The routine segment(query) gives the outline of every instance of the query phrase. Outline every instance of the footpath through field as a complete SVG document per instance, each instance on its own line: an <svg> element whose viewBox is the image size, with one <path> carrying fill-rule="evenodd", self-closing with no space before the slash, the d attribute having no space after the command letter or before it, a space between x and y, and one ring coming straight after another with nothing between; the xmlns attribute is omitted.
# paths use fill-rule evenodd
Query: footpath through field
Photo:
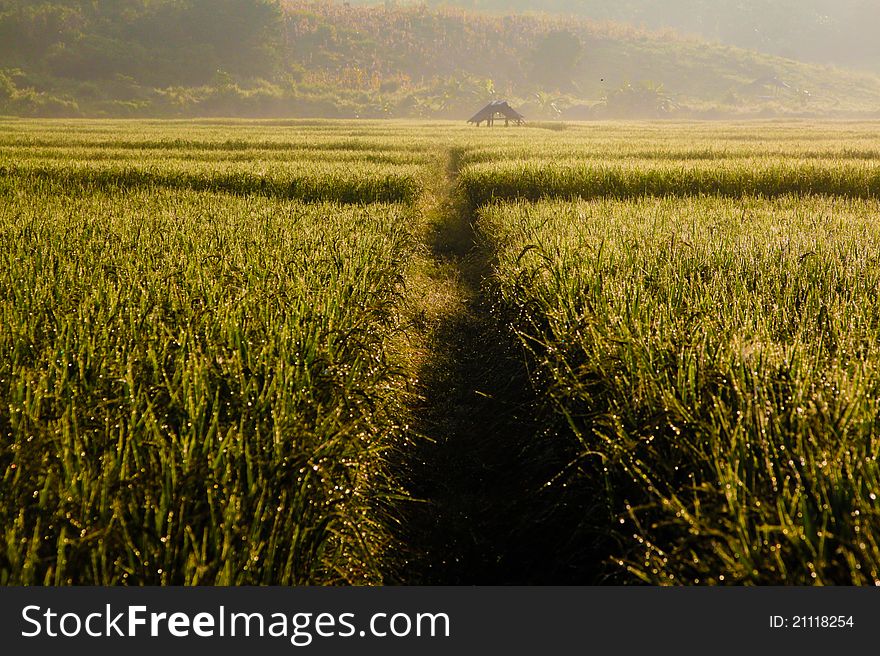
<svg viewBox="0 0 880 656"><path fill-rule="evenodd" d="M571 514L584 511L583 503L569 503L552 486L552 479L565 465L563 453L551 453L554 440L541 438L542 425L521 349L492 308L484 287L491 274L492 248L481 241L475 227L475 216L459 193L457 179L463 149L454 147L447 149L422 199L424 249L410 278L410 296L417 329L407 345L416 383L413 410L414 445L400 467L413 500L404 507L400 537L405 545L405 563L399 579L412 584L539 584L589 582L596 580L596 554L583 546L593 543L589 536L573 535L583 523Z"/></svg>

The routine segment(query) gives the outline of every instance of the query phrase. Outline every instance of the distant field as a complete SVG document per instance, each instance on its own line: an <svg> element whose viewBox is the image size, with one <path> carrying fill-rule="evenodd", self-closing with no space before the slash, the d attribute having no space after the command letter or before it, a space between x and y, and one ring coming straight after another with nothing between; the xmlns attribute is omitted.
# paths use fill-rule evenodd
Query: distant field
<svg viewBox="0 0 880 656"><path fill-rule="evenodd" d="M408 202L414 200L420 189L420 168L428 159L425 148L381 138L374 140L357 137L343 140L316 127L299 136L289 133L282 139L277 130L270 136L255 130L249 137L253 140L229 139L229 129L169 128L157 133L148 126L138 130L124 129L105 132L87 125L74 127L65 134L37 128L0 135L0 176L33 180L38 179L107 188L158 186L169 188L265 195L306 201L369 202Z"/></svg>
<svg viewBox="0 0 880 656"><path fill-rule="evenodd" d="M492 309L479 324L485 338L519 346L542 431L531 442L571 454L554 480L567 489L604 490L570 529L600 532L616 546L602 560L606 573L618 581L668 584L785 583L869 584L880 581L880 350L880 125L863 123L649 124L617 123L488 130L448 123L293 121L133 122L0 120L0 415L0 584L396 583L401 548L396 527L408 503L399 455L427 436L413 433L411 406L433 352L416 345L436 289L420 268L448 232L474 230L464 259L442 261L452 280L469 261L486 262L476 294Z"/></svg>

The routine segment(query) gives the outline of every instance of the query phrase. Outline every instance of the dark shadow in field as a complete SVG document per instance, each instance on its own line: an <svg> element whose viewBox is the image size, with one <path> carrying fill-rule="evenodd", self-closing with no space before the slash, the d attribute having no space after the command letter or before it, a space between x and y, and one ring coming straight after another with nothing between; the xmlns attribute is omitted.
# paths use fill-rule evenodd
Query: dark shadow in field
<svg viewBox="0 0 880 656"><path fill-rule="evenodd" d="M401 570L389 578L399 583L444 585L587 584L603 582L610 548L605 532L589 528L607 524L601 481L585 486L581 471L578 486L567 486L572 458L570 437L556 434L541 408L526 370L523 349L501 324L484 291L491 267L491 248L481 243L473 227L473 216L452 198L446 199L429 244L437 266L457 272L460 294L456 310L445 315L432 330L428 345L432 355L420 371L419 401L414 411L415 445L398 465L410 494L419 501L403 503L399 537L404 546ZM455 156L449 171L454 180Z"/></svg>

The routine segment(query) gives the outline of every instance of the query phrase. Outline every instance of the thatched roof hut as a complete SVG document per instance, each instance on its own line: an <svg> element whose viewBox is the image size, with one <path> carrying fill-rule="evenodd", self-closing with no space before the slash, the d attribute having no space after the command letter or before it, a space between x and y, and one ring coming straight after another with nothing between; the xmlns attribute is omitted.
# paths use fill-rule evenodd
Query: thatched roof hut
<svg viewBox="0 0 880 656"><path fill-rule="evenodd" d="M467 123L472 123L478 126L485 120L487 127L493 126L496 119L503 119L506 127L513 121L516 125L522 125L525 121L524 117L512 108L510 106L506 100L497 100L491 102L469 119Z"/></svg>

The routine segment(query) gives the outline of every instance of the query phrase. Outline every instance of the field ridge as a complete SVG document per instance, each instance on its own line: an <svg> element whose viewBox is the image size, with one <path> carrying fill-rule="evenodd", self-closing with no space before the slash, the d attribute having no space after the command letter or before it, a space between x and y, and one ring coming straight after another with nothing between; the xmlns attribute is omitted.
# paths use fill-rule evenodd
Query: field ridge
<svg viewBox="0 0 880 656"><path fill-rule="evenodd" d="M497 318L485 285L492 273L493 250L475 233L474 216L461 194L457 181L465 150L454 147L447 150L440 174L424 208L425 250L412 294L423 315L420 358L415 375L417 394L413 412L416 443L402 467L410 494L419 501L404 509L402 541L407 545L409 560L401 574L404 582L424 584L483 584L595 582L597 558L572 534L583 526L582 504L566 505L547 484L565 464L566 454L554 448L561 440L539 439L544 426L520 346Z"/></svg>

